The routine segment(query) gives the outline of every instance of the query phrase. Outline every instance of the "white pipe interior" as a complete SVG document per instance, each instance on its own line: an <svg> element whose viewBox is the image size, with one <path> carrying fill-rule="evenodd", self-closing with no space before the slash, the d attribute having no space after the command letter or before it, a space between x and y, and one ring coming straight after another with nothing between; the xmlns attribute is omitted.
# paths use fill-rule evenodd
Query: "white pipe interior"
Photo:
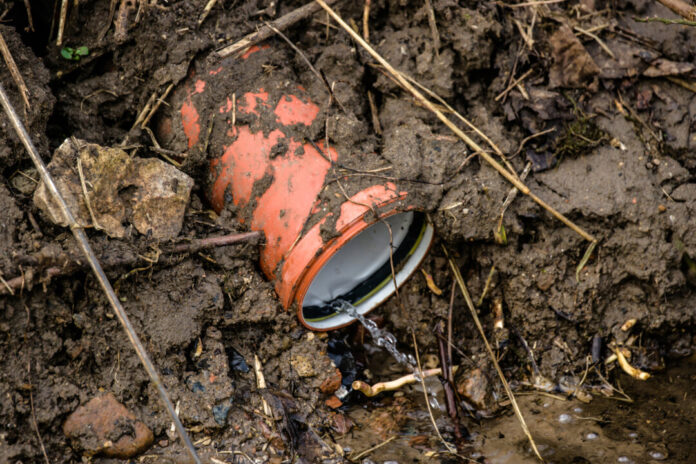
<svg viewBox="0 0 696 464"><path fill-rule="evenodd" d="M303 306L321 305L349 291L369 277L390 259L389 245L390 241L388 228L383 222L378 221L360 233L346 244L322 267L313 280L302 303ZM396 284L401 286L415 270L425 256L433 239L434 231L431 224L427 223L423 236L412 254L405 259L403 264L396 274ZM414 212L406 212L393 215L385 219L392 229L393 249L396 250L403 241L412 226L420 227L420 223L414 224ZM365 314L383 302L395 291L393 282L390 282L355 307L359 314ZM354 318L346 314L339 313L326 319L317 321L305 321L312 329L325 330L351 322Z"/></svg>

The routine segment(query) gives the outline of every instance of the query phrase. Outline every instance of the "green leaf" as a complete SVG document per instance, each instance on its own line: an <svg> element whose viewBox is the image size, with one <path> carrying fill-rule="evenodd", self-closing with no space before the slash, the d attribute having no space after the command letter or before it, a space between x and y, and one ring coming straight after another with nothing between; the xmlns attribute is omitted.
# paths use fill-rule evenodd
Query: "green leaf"
<svg viewBox="0 0 696 464"><path fill-rule="evenodd" d="M89 50L87 46L81 46L76 49L75 50L75 55L79 57L84 56L88 56L89 54Z"/></svg>
<svg viewBox="0 0 696 464"><path fill-rule="evenodd" d="M62 57L68 60L74 60L74 55L75 51L73 48L67 47L63 47L60 52Z"/></svg>

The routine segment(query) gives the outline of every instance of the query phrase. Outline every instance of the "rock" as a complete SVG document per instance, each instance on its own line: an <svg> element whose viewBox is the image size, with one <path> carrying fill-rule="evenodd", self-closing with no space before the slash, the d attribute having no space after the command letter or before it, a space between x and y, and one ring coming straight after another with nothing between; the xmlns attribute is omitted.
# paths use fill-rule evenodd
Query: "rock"
<svg viewBox="0 0 696 464"><path fill-rule="evenodd" d="M488 380L481 370L477 368L467 372L457 380L457 390L461 396L474 405L479 410L484 411L490 409L489 398Z"/></svg>
<svg viewBox="0 0 696 464"><path fill-rule="evenodd" d="M128 230L124 224L130 223L142 234L162 240L176 237L180 232L193 181L190 177L169 164L158 159L131 157L122 149L105 147L68 137L56 151L48 168L59 190L79 225L86 227L93 226L103 229L110 237L121 238L126 237ZM34 193L34 202L54 223L67 226L67 222L51 194L42 181ZM82 179L77 167L82 167ZM84 196L87 190L87 202Z"/></svg>
<svg viewBox="0 0 696 464"><path fill-rule="evenodd" d="M342 375L339 369L337 367L334 373L330 375L324 380L320 386L321 393L329 394L334 393L341 386L342 380Z"/></svg>
<svg viewBox="0 0 696 464"><path fill-rule="evenodd" d="M144 423L136 419L135 415L118 402L112 393L107 393L94 398L84 405L77 408L68 418L63 426L63 432L71 441L74 448L82 451L88 457L98 454L102 454L108 457L123 458L130 458L148 449L153 441L153 433Z"/></svg>
<svg viewBox="0 0 696 464"><path fill-rule="evenodd" d="M297 354L293 354L290 360L290 363L297 373L299 377L312 377L316 375L316 371L313 366L311 361L305 356Z"/></svg>

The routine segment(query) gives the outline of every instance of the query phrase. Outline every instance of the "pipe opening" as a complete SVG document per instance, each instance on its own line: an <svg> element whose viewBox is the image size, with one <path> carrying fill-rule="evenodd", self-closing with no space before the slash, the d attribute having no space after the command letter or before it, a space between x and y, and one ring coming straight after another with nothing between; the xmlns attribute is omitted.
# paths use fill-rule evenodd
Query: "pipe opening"
<svg viewBox="0 0 696 464"><path fill-rule="evenodd" d="M359 314L365 314L387 299L395 291L389 252L390 238L389 229L384 222L388 223L392 233L392 256L397 285L400 286L415 270L425 256L433 239L433 228L424 213L411 211L392 215L369 226L338 250L319 271L312 281L302 301L302 315L305 323L312 329L327 330L352 322L353 318L345 313L337 313L333 304L338 300L346 301L353 305Z"/></svg>

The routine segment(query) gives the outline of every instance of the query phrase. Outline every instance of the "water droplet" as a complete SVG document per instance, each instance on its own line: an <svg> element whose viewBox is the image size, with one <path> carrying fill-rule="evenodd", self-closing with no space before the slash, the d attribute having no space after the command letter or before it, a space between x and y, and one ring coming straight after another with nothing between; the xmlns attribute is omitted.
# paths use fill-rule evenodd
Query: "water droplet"
<svg viewBox="0 0 696 464"><path fill-rule="evenodd" d="M665 460L667 456L666 455L665 453L658 451L652 451L648 453L652 459L660 461L663 460Z"/></svg>
<svg viewBox="0 0 696 464"><path fill-rule="evenodd" d="M625 464L632 464L633 462L629 457L625 456L620 456L619 458L618 456L617 462Z"/></svg>
<svg viewBox="0 0 696 464"><path fill-rule="evenodd" d="M629 438L634 439L638 438L638 433L636 432L631 432L628 434Z"/></svg>
<svg viewBox="0 0 696 464"><path fill-rule="evenodd" d="M586 434L585 437L587 440L594 440L598 438L599 437L598 434L597 434L593 432L590 432Z"/></svg>
<svg viewBox="0 0 696 464"><path fill-rule="evenodd" d="M569 423L572 421L572 417L568 414L562 413L564 414L560 414L558 419L560 423L565 424Z"/></svg>
<svg viewBox="0 0 696 464"><path fill-rule="evenodd" d="M575 407L573 410L573 412L578 413L578 414L583 412L583 409L580 407Z"/></svg>

